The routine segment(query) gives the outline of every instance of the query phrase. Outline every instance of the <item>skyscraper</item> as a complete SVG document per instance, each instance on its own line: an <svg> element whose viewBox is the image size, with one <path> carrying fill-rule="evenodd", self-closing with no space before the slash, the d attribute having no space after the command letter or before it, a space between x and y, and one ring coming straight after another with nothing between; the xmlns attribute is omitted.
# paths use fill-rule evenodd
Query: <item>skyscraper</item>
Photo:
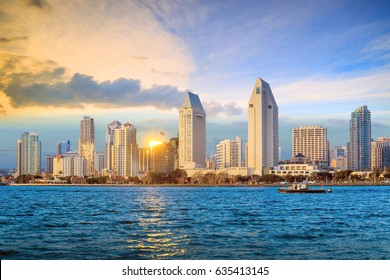
<svg viewBox="0 0 390 280"><path fill-rule="evenodd" d="M94 164L95 142L95 132L94 119L88 116L84 116L84 117L80 122L80 134L78 150L80 156L85 158L87 162L87 174L89 175L94 174Z"/></svg>
<svg viewBox="0 0 390 280"><path fill-rule="evenodd" d="M366 105L357 108L354 112L351 113L350 128L350 141L348 147L348 169L355 171L366 171L371 170L371 114Z"/></svg>
<svg viewBox="0 0 390 280"><path fill-rule="evenodd" d="M58 155L63 154L70 151L70 141L68 140L61 140L57 142L56 150L56 154Z"/></svg>
<svg viewBox="0 0 390 280"><path fill-rule="evenodd" d="M112 169L116 175L124 176L125 178L129 176L133 177L138 176L138 147L136 139L136 130L135 126L129 123L125 123L120 126L120 128L116 128L112 131L113 135L113 141L111 155L112 153Z"/></svg>
<svg viewBox="0 0 390 280"><path fill-rule="evenodd" d="M321 126L302 126L299 128L293 128L292 133L292 156L294 157L300 153L306 157L310 158L315 163L323 168L327 167L327 160L328 155L327 144L327 129Z"/></svg>
<svg viewBox="0 0 390 280"><path fill-rule="evenodd" d="M179 168L183 169L204 168L206 164L206 115L198 95L187 91L184 95L183 101L179 110Z"/></svg>
<svg viewBox="0 0 390 280"><path fill-rule="evenodd" d="M41 143L39 140L38 134L34 132L24 132L21 136L21 141L17 140L18 150L18 175L27 174L36 175L41 173Z"/></svg>
<svg viewBox="0 0 390 280"><path fill-rule="evenodd" d="M114 138L113 134L113 130L121 127L122 124L118 121L114 121L107 125L106 131L105 150L105 161L104 168L109 169L107 170L112 170L112 152L113 138Z"/></svg>
<svg viewBox="0 0 390 280"><path fill-rule="evenodd" d="M278 108L270 87L269 84L260 78L257 79L251 95L248 106L248 152L247 156L248 166L248 173L262 175L264 167L272 167L277 165L278 161L278 149L279 145L278 138Z"/></svg>

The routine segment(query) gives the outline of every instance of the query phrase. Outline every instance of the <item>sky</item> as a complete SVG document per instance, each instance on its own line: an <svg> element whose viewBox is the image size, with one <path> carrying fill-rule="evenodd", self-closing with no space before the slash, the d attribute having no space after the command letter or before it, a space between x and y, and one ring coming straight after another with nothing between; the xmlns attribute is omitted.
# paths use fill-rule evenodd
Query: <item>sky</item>
<svg viewBox="0 0 390 280"><path fill-rule="evenodd" d="M165 132L165 140L178 135L178 109L185 91L189 90L199 95L207 115L207 155L220 140L241 137L247 141L247 106L256 78L260 77L269 83L279 108L279 134L282 159L291 158L291 129L304 125L321 125L327 128L331 147L346 144L349 138L349 121L351 112L365 104L372 114L372 137L390 136L390 1L340 1L265 1L261 0L221 1L145 1L125 0L111 1L89 0L1 0L0 5L0 168L16 168L16 142L24 131L37 132L41 140L43 162L46 154L54 154L57 140L70 139L72 150L77 150L80 120L86 115L95 118L96 151L104 151L105 128L111 121L130 122L136 126L138 145L145 148L150 139L164 140L159 131Z"/></svg>

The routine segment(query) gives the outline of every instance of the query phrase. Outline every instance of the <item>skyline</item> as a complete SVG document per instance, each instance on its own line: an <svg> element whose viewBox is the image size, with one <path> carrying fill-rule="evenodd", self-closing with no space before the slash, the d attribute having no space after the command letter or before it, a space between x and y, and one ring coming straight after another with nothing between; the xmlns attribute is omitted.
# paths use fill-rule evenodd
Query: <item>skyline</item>
<svg viewBox="0 0 390 280"><path fill-rule="evenodd" d="M55 153L55 144L62 139L70 139L72 150L76 150L78 135L77 125L82 116L91 115L96 121L96 151L104 151L104 132L107 124L115 120L132 123L139 129L139 147L147 146L147 140L158 137L160 131L164 131L168 138L177 136L178 124L177 116L183 92L188 89L200 95L207 115L207 156L220 140L241 136L247 142L247 106L255 78L260 77L269 82L279 108L279 144L282 148L282 159L291 157L291 128L307 125L321 125L327 128L331 146L346 145L349 137L349 121L352 111L366 104L372 113L372 139L390 136L390 18L390 3L376 0L374 4L363 1L330 1L315 3L306 1L269 3L265 1L229 1L209 3L205 1L173 2L144 3L140 1L124 1L112 3L103 1L62 2L61 1L1 1L0 10L3 19L0 23L0 125L0 168L16 167L16 141L24 131L37 131L42 142L42 156Z"/></svg>

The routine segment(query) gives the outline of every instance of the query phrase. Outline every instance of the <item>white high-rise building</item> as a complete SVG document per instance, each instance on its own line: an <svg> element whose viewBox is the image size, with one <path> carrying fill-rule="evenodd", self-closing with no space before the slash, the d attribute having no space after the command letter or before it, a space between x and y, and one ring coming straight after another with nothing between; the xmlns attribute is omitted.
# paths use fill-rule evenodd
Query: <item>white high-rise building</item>
<svg viewBox="0 0 390 280"><path fill-rule="evenodd" d="M183 169L206 168L206 115L198 95L190 92L185 92L183 101L179 110L179 168Z"/></svg>
<svg viewBox="0 0 390 280"><path fill-rule="evenodd" d="M257 79L251 95L248 106L248 152L247 156L248 168L248 173L262 175L264 167L272 167L278 165L278 149L279 145L278 136L278 108L270 87L269 84L260 78Z"/></svg>
<svg viewBox="0 0 390 280"><path fill-rule="evenodd" d="M84 117L80 122L80 133L78 151L80 156L86 158L87 162L87 174L89 175L94 174L94 164L95 142L95 132L94 119L88 116L84 116Z"/></svg>
<svg viewBox="0 0 390 280"><path fill-rule="evenodd" d="M221 169L235 167L241 167L241 162L242 144L241 138L237 136L235 140L230 140L226 139L222 141L221 140L217 146L216 169Z"/></svg>
<svg viewBox="0 0 390 280"><path fill-rule="evenodd" d="M18 154L18 169L17 171L18 175L29 174L34 175L41 174L41 143L39 140L38 134L34 132L24 132L21 136L21 140L17 140Z"/></svg>
<svg viewBox="0 0 390 280"><path fill-rule="evenodd" d="M136 130L135 126L129 123L125 123L120 126L120 128L115 128L112 133L113 133L113 141L111 155L112 153L112 169L116 175L124 176L125 178L129 176L133 177L138 176L138 147L136 139Z"/></svg>

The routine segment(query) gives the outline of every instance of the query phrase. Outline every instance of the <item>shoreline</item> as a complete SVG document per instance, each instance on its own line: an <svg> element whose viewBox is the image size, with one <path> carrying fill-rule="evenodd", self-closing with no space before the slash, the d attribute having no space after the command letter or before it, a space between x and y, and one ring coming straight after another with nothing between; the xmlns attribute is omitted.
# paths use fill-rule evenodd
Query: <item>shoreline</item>
<svg viewBox="0 0 390 280"><path fill-rule="evenodd" d="M189 187L193 188L216 187L242 187L257 188L280 187L284 187L288 184L262 184L258 185L248 184L237 184L233 185L227 184L168 184L44 184L38 183L18 184L14 183L0 187L14 186L12 187L25 186L33 186L41 187L39 186L50 187L85 187L147 187ZM390 181L385 183L336 183L308 184L309 186L316 187L349 187L347 186L359 187L378 186L383 187L390 186Z"/></svg>

